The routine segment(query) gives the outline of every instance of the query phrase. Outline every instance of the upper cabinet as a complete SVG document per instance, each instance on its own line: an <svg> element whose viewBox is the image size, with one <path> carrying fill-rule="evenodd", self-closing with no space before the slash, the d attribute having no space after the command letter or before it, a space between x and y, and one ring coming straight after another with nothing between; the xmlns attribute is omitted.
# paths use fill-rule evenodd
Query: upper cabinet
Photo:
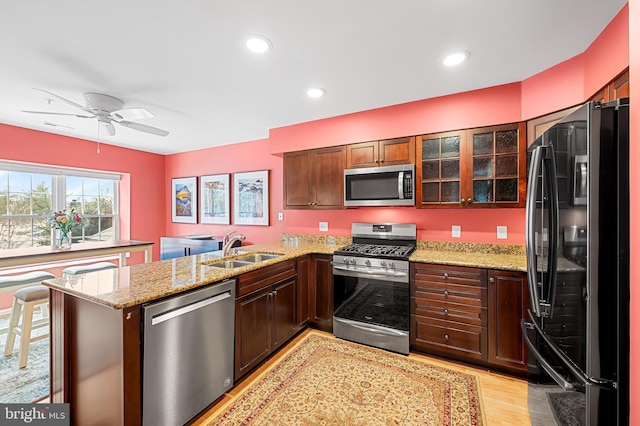
<svg viewBox="0 0 640 426"><path fill-rule="evenodd" d="M347 168L359 168L385 166L408 164L414 164L415 160L415 137L404 137L392 139L351 144L346 146L347 164Z"/></svg>
<svg viewBox="0 0 640 426"><path fill-rule="evenodd" d="M344 192L343 187L343 177L345 165L346 150L343 146L285 153L283 157L284 191L284 209L343 209Z"/></svg>
<svg viewBox="0 0 640 426"><path fill-rule="evenodd" d="M515 123L505 125L418 136L416 140L417 162L416 207L421 208L513 207L524 207L526 187L526 123Z"/></svg>
<svg viewBox="0 0 640 426"><path fill-rule="evenodd" d="M607 102L622 98L626 98L630 96L629 70L627 69L615 78L595 94L590 100L606 103Z"/></svg>

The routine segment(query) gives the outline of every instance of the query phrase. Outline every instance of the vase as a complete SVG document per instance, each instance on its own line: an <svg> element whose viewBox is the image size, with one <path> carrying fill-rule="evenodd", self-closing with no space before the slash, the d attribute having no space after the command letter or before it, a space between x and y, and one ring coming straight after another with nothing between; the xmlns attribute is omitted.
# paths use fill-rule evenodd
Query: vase
<svg viewBox="0 0 640 426"><path fill-rule="evenodd" d="M59 232L58 238L56 244L56 249L63 251L66 251L71 249L71 237L70 232L67 233Z"/></svg>

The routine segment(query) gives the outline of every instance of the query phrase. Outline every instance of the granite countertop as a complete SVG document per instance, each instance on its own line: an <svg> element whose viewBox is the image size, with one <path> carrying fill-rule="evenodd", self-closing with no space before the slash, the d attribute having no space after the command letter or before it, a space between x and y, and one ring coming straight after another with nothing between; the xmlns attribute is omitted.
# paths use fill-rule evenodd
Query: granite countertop
<svg viewBox="0 0 640 426"><path fill-rule="evenodd" d="M241 253L262 252L283 254L277 258L237 268L218 268L205 265L220 260L220 253L216 252L159 261L88 273L68 278L57 278L44 281L44 284L55 290L116 309L122 309L148 302L221 281L276 263L292 259L308 254L332 254L335 250L351 242L337 238L329 242L315 239L307 239L276 243L242 246Z"/></svg>
<svg viewBox="0 0 640 426"><path fill-rule="evenodd" d="M45 285L62 292L116 309L122 309L149 302L207 285L217 283L260 268L308 254L322 254L331 255L336 250L351 243L351 237L333 237L283 234L280 242L242 246L241 253L261 252L282 254L278 258L236 268L219 268L206 265L221 260L221 252L215 252L177 258L89 273L68 278L58 278L44 281ZM526 254L523 246L462 243L423 242L419 240L418 249L410 256L410 261L415 262L430 263L517 271L526 272Z"/></svg>

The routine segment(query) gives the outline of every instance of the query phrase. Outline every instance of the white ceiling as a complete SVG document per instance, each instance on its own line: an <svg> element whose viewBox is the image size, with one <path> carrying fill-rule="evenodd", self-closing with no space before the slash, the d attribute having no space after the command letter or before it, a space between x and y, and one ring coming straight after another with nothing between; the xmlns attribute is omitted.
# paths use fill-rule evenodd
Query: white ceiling
<svg viewBox="0 0 640 426"><path fill-rule="evenodd" d="M627 1L623 0L314 0L113 0L105 2L86 0L33 0L29 1L4 1L0 13L0 122L162 154L168 154L266 138L268 129L344 114L522 80L584 51ZM118 97L129 107L145 107L156 116L140 122L171 131L167 137L154 136L116 125L116 136L107 136L94 119L24 113L19 110L40 110L83 114L60 100L48 105L46 95L33 87L44 89L83 105L83 92L96 92ZM263 57L244 50L241 39L251 33L263 34L273 42L273 50ZM438 62L443 53L461 49L471 52L470 60L457 69L444 69ZM321 86L328 91L323 99L309 99L305 93L310 86ZM47 126L45 121L73 128Z"/></svg>

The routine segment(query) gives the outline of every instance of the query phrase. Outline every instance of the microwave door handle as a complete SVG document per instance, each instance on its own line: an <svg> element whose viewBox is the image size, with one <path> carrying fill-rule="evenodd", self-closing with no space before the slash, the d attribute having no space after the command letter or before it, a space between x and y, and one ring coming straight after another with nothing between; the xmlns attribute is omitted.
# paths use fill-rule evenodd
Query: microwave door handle
<svg viewBox="0 0 640 426"><path fill-rule="evenodd" d="M547 302L548 316L552 318L554 304L556 295L557 277L558 248L559 230L559 202L557 178L557 172L554 149L551 144L548 148L548 157L545 162L549 179L548 181L550 185L549 190L549 249L547 273L547 294L545 298Z"/></svg>
<svg viewBox="0 0 640 426"><path fill-rule="evenodd" d="M536 315L540 317L540 311L539 302L540 304L539 289L537 283L537 262L535 236L535 212L537 207L536 202L536 198L538 186L538 179L542 158L542 147L536 147L532 153L531 160L531 166L529 172L526 205L526 230L525 234L526 242L527 264L528 283L531 307Z"/></svg>
<svg viewBox="0 0 640 426"><path fill-rule="evenodd" d="M403 200L404 196L404 190L403 192L404 184L404 172L400 171L398 174L397 186L398 192L398 198Z"/></svg>

